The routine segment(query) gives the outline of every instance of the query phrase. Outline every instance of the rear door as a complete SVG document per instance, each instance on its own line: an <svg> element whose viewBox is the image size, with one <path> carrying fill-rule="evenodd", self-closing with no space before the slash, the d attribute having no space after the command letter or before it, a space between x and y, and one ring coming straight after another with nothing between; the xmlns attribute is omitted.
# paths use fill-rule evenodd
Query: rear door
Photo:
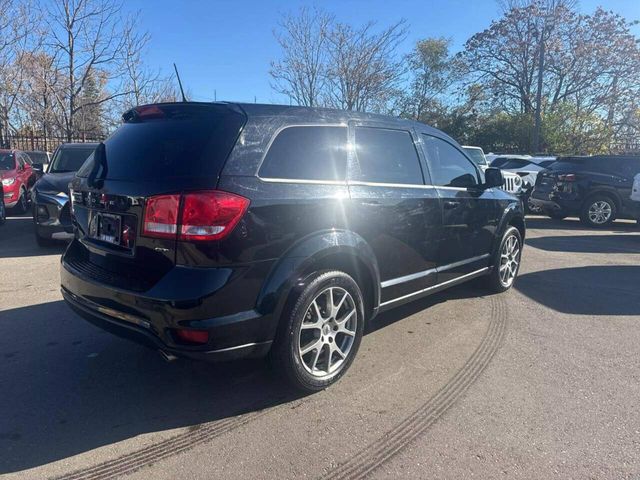
<svg viewBox="0 0 640 480"><path fill-rule="evenodd" d="M229 105L194 104L155 105L137 108L124 115L125 122L105 143L104 161L98 165L101 156L95 151L72 182L73 213L77 240L76 251L75 260L82 264L75 267L90 275L99 276L101 281L131 290L147 290L176 264L177 243L175 225L142 225L146 208L164 209L177 215L178 208L176 196L185 192L215 189L220 171L245 121L244 114ZM165 235L148 235L143 233L144 228L152 228L156 233L165 227Z"/></svg>
<svg viewBox="0 0 640 480"><path fill-rule="evenodd" d="M441 224L440 206L435 190L426 184L420 154L415 143L416 137L413 131L365 123L353 123L352 133L355 152L349 170L349 188L352 206L349 210L349 225L364 238L376 254L380 272L382 292L381 303L387 303L433 285L437 279L435 270Z"/></svg>
<svg viewBox="0 0 640 480"><path fill-rule="evenodd" d="M485 190L478 188L481 178L477 168L456 146L439 137L423 134L422 141L433 183L442 202L442 218L443 230L438 253L438 284L487 266L496 231L501 215L500 208L493 189Z"/></svg>

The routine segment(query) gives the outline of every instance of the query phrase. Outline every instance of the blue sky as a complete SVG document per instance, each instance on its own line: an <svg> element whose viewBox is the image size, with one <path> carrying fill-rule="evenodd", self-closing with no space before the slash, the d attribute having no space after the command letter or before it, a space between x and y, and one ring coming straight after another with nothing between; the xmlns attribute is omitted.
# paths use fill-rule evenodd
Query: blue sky
<svg viewBox="0 0 640 480"><path fill-rule="evenodd" d="M126 0L125 8L133 12L139 11L140 26L152 35L147 61L151 65L170 74L173 62L177 62L184 85L190 90L192 100L214 100L214 90L219 100L256 101L264 103L285 103L287 99L272 91L268 72L270 61L278 58L280 51L272 32L284 12L296 12L302 5L319 6L336 15L338 20L357 25L372 20L385 26L403 18L409 23L409 36L401 48L401 52L408 52L419 38L444 36L452 39L454 52L458 50L471 35L487 27L493 19L499 17L500 9L496 0L440 0L436 1L414 0L327 0L320 2L300 2L277 0L216 1L212 0ZM630 19L640 20L640 0L580 0L579 9L584 12L592 12L599 4ZM640 37L640 27L634 27L634 33Z"/></svg>

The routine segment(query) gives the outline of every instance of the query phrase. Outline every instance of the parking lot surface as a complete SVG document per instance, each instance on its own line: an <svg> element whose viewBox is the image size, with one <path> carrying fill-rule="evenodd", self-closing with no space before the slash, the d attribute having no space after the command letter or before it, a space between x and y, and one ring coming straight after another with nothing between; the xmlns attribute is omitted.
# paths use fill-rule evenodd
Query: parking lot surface
<svg viewBox="0 0 640 480"><path fill-rule="evenodd" d="M609 230L586 230L575 220L555 221L541 217L528 218L528 234L521 272L513 290L501 295L487 295L480 282L465 285L381 315L370 325L354 365L344 379L323 393L302 397L286 391L261 361L210 365L184 360L167 363L156 353L103 332L76 317L63 303L59 291L59 259L64 246L43 249L36 246L29 217L12 217L0 229L0 471L2 478L190 478L569 478L640 479L640 354L640 233L634 223L618 222Z"/></svg>

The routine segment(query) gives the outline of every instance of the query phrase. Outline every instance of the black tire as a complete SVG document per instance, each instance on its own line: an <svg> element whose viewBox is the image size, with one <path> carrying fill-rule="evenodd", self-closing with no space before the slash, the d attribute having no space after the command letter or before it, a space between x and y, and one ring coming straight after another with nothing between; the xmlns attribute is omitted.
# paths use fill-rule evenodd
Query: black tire
<svg viewBox="0 0 640 480"><path fill-rule="evenodd" d="M512 226L509 226L504 233L492 263L492 270L488 278L488 287L492 292L501 293L507 291L513 286L518 275L521 262L522 248L523 246L522 237L518 229ZM513 236L517 241L517 247L518 251L514 258L517 262L513 275L513 279L509 282L503 281L500 268L502 265L502 254L506 244Z"/></svg>
<svg viewBox="0 0 640 480"><path fill-rule="evenodd" d="M322 390L339 380L346 372L355 358L363 335L365 318L363 297L359 287L352 277L341 271L325 271L315 273L308 278L301 290L295 293L288 303L288 307L281 319L281 323L269 356L270 361L276 373L284 378L287 383L298 390L310 393ZM349 293L350 299L346 298L339 310L334 313L337 321L341 311L346 318L348 312L343 309L348 308L354 310L355 320L354 335L347 335L332 331L338 329L337 325L330 327L330 318L322 328L308 328L302 333L302 324L323 323L322 306L315 315L313 302L320 303L320 296L330 288ZM331 373L330 367L326 367L327 357L337 362L337 353L332 350L331 344L337 345L350 338L349 346L346 355L335 372ZM313 344L328 339L321 346L301 355L301 335L319 335L308 340L307 348ZM322 376L319 370L316 375L310 373L315 370L315 363L309 372L308 362L314 362L308 356L315 357L316 362L325 362L326 375ZM333 313L327 312L325 307L324 315L333 315ZM334 339L328 344L331 334ZM326 333L324 327L328 327Z"/></svg>
<svg viewBox="0 0 640 480"><path fill-rule="evenodd" d="M588 198L584 203L581 209L580 218L584 225L594 228L601 228L609 226L616 219L617 209L616 204L611 197L604 195L595 195ZM604 221L597 221L598 217L597 211L610 212ZM599 210L598 205L604 208Z"/></svg>
<svg viewBox="0 0 640 480"><path fill-rule="evenodd" d="M546 215L553 219L557 220L561 220L565 219L567 215L563 213L557 212L547 212Z"/></svg>
<svg viewBox="0 0 640 480"><path fill-rule="evenodd" d="M23 187L20 192L20 196L17 203L14 208L14 209L17 213L22 214L26 212L28 208L28 202L26 189L25 191Z"/></svg>
<svg viewBox="0 0 640 480"><path fill-rule="evenodd" d="M3 225L6 221L6 208L4 202L4 201L1 197L0 199L0 225ZM0 190L0 194L2 193Z"/></svg>

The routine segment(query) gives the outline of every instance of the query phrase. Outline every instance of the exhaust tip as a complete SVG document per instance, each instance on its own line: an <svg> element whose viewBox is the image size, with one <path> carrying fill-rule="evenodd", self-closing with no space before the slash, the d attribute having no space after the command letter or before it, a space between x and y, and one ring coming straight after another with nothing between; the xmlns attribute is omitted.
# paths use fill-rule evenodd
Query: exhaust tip
<svg viewBox="0 0 640 480"><path fill-rule="evenodd" d="M178 357L167 352L162 350L158 350L159 353L166 362L172 362L178 359Z"/></svg>

